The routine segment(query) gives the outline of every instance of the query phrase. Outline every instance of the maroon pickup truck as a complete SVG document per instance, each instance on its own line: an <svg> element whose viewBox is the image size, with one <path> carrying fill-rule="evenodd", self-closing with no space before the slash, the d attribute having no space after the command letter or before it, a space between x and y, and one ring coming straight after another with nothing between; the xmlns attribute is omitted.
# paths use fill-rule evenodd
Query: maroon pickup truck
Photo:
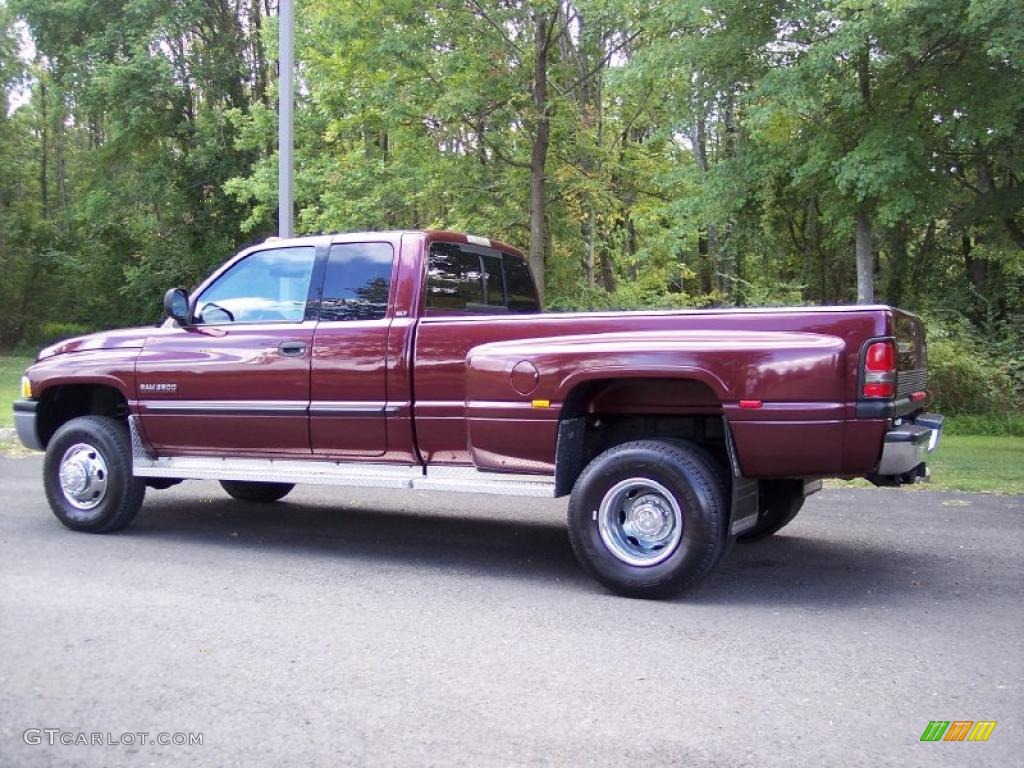
<svg viewBox="0 0 1024 768"><path fill-rule="evenodd" d="M556 497L570 495L568 525L571 543L582 565L603 584L620 594L655 598L698 583L717 563L734 540L769 536L791 521L823 477L867 477L877 484L899 485L926 476L926 455L938 444L943 418L927 412L924 329L917 316L886 306L602 313L541 313L531 273L521 252L494 240L440 230L351 234L270 241L237 254L190 294L179 288L167 292L162 325L92 334L45 348L27 372L14 414L19 437L28 447L46 450L43 480L49 503L62 524L79 531L112 532L131 524L147 488L166 488L184 479L218 480L230 496L248 501L275 502L299 483Z"/></svg>

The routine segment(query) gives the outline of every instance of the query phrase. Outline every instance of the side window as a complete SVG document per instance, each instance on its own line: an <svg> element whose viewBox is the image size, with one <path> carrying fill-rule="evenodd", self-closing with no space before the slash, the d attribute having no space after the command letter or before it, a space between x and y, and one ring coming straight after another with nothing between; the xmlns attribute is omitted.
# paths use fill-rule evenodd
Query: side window
<svg viewBox="0 0 1024 768"><path fill-rule="evenodd" d="M300 322L304 319L316 249L312 246L294 247L256 251L235 264L202 293L197 300L195 312L197 323L214 324L260 322Z"/></svg>
<svg viewBox="0 0 1024 768"><path fill-rule="evenodd" d="M483 267L485 303L488 307L503 311L505 307L505 281L502 264L501 254L483 254L481 258Z"/></svg>
<svg viewBox="0 0 1024 768"><path fill-rule="evenodd" d="M320 319L326 321L372 320L385 317L387 311L393 260L393 250L391 245L384 243L354 243L332 245L326 269L320 306Z"/></svg>
<svg viewBox="0 0 1024 768"><path fill-rule="evenodd" d="M504 267L507 297L507 307L510 312L539 312L540 308L535 286L529 268L524 260L505 253L504 258Z"/></svg>
<svg viewBox="0 0 1024 768"><path fill-rule="evenodd" d="M484 304L484 277L479 254L466 251L456 244L444 243L433 243L430 248L426 292L426 306L428 310L436 310L452 312L464 312Z"/></svg>

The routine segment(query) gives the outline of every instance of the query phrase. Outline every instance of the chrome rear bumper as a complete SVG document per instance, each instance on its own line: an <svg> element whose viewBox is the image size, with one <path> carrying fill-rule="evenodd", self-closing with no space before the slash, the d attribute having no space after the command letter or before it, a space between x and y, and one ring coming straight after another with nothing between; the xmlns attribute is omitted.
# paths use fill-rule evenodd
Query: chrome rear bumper
<svg viewBox="0 0 1024 768"><path fill-rule="evenodd" d="M868 476L869 480L877 485L897 485L914 482L919 479L927 476L926 455L935 450L941 439L943 416L932 413L922 413L895 426L886 433L880 462L875 472Z"/></svg>

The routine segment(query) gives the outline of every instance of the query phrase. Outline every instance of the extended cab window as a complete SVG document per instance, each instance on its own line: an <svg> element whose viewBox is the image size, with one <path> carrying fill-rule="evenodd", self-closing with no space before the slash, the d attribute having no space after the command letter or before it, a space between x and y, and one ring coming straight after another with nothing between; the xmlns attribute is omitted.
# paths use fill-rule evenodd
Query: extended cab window
<svg viewBox="0 0 1024 768"><path fill-rule="evenodd" d="M324 281L320 306L320 319L326 321L371 320L382 318L386 315L391 282L393 251L391 245L384 243L352 243L333 245L330 250Z"/></svg>
<svg viewBox="0 0 1024 768"><path fill-rule="evenodd" d="M270 249L253 252L232 266L198 297L195 307L196 321L203 324L246 323L259 322L300 322L304 319L312 271L315 259L315 249L312 245L288 248Z"/></svg>
<svg viewBox="0 0 1024 768"><path fill-rule="evenodd" d="M498 251L477 246L448 243L433 243L430 248L427 274L426 305L429 314L467 313L493 313L537 311L538 305L530 272L523 261Z"/></svg>
<svg viewBox="0 0 1024 768"><path fill-rule="evenodd" d="M524 260L508 254L503 255L507 297L507 306L510 312L539 312L540 308L535 286L530 269Z"/></svg>

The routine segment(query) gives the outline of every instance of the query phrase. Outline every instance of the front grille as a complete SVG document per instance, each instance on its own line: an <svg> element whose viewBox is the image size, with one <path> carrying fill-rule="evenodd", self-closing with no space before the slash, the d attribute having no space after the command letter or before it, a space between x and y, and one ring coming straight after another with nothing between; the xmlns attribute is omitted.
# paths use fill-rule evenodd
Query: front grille
<svg viewBox="0 0 1024 768"><path fill-rule="evenodd" d="M915 392L927 390L927 371L923 369L914 370L898 371L896 377L896 397L903 397Z"/></svg>

